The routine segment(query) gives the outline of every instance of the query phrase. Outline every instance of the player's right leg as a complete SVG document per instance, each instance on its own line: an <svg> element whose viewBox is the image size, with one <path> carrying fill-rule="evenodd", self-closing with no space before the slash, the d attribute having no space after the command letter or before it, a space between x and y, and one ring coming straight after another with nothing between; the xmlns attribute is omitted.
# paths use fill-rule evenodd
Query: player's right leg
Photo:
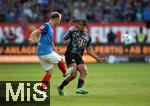
<svg viewBox="0 0 150 106"><path fill-rule="evenodd" d="M87 94L88 92L89 91L83 88L83 87L85 80L87 76L87 68L85 64L79 64L78 66L78 70L80 74L78 82L78 84L77 88L76 93L81 94Z"/></svg>
<svg viewBox="0 0 150 106"><path fill-rule="evenodd" d="M63 74L64 77L68 75L73 71L73 67L67 68L66 67L65 63L60 55L59 55L55 52L53 51L50 55L49 53L48 60L52 63L57 63L58 65L59 70L60 69Z"/></svg>
<svg viewBox="0 0 150 106"><path fill-rule="evenodd" d="M82 57L78 56L76 60L77 60L77 67L80 74L78 81L78 85L76 91L76 93L83 94L87 94L88 92L89 91L83 88L83 87L85 80L87 76L87 69L86 65L85 65L83 60Z"/></svg>
<svg viewBox="0 0 150 106"><path fill-rule="evenodd" d="M65 86L67 86L69 83L70 82L74 79L75 79L76 75L77 75L77 71L74 69L72 73L71 73L69 77L68 77L62 82L60 86L57 86L58 94L61 96L65 96L66 95L63 90ZM75 65L74 63L73 66ZM70 66L72 66L71 64Z"/></svg>

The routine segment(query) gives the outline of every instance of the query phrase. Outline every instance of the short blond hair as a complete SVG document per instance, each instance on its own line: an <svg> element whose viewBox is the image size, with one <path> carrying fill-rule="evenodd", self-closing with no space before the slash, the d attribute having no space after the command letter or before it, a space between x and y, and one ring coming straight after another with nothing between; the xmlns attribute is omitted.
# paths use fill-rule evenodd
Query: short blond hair
<svg viewBox="0 0 150 106"><path fill-rule="evenodd" d="M61 18L61 14L58 12L52 12L50 17L52 18L50 19Z"/></svg>

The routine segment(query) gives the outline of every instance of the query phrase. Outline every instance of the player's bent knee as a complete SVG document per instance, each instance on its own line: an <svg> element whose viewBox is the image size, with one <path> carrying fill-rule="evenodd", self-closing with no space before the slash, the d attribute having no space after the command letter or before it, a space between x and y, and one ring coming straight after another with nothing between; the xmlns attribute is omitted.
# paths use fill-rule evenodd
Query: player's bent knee
<svg viewBox="0 0 150 106"><path fill-rule="evenodd" d="M76 77L76 75L72 75L72 78L75 79Z"/></svg>
<svg viewBox="0 0 150 106"><path fill-rule="evenodd" d="M87 76L88 73L85 69L84 75Z"/></svg>
<svg viewBox="0 0 150 106"><path fill-rule="evenodd" d="M75 69L72 71L76 71L77 66L76 63L72 63L70 66L71 66Z"/></svg>
<svg viewBox="0 0 150 106"><path fill-rule="evenodd" d="M86 70L81 70L80 73L81 76L87 76L87 74L88 74Z"/></svg>
<svg viewBox="0 0 150 106"><path fill-rule="evenodd" d="M74 71L71 75L72 79L75 79L77 75L76 71L75 73Z"/></svg>

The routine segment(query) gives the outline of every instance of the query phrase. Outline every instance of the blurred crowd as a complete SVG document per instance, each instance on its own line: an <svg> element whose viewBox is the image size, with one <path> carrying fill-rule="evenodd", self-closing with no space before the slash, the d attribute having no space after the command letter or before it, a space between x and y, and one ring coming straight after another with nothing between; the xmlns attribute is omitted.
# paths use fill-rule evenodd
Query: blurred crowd
<svg viewBox="0 0 150 106"><path fill-rule="evenodd" d="M40 22L48 20L50 11L55 11L55 10L63 12L63 16L62 21L66 22L67 21L73 18L86 18L88 21L93 22L135 22L146 21L150 21L150 0L13 0L12 2L9 0L0 0L0 22Z"/></svg>

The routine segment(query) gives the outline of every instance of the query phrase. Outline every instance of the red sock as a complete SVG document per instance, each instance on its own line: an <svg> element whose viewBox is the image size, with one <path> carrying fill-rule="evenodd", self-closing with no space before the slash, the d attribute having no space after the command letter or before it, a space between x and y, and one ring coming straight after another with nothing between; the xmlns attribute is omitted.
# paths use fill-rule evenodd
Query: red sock
<svg viewBox="0 0 150 106"><path fill-rule="evenodd" d="M66 68L65 64L63 60L61 60L60 62L59 60L58 66L60 70L61 70L63 74L65 74L67 69Z"/></svg>
<svg viewBox="0 0 150 106"><path fill-rule="evenodd" d="M51 75L46 73L42 81L42 83L40 89L42 91L44 91L49 82L51 78Z"/></svg>

